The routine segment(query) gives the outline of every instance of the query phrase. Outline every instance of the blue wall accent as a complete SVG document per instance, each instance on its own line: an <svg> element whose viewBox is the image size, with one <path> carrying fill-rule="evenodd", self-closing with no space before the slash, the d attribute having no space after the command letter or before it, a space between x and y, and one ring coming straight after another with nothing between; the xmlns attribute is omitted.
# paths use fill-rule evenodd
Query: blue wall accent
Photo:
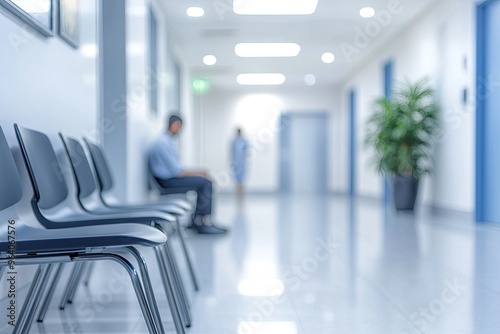
<svg viewBox="0 0 500 334"><path fill-rule="evenodd" d="M475 218L479 221L485 221L500 222L500 152L497 147L500 140L500 114L498 110L500 106L500 95L493 84L500 76L500 66L498 62L500 55L500 8L500 0L488 0L477 6L477 36L476 113L476 183Z"/></svg>
<svg viewBox="0 0 500 334"><path fill-rule="evenodd" d="M349 93L349 185L348 192L350 197L355 196L356 192L356 129L356 91L352 88Z"/></svg>
<svg viewBox="0 0 500 334"><path fill-rule="evenodd" d="M127 138L127 114L128 104L124 99L127 95L127 68L126 45L126 3L121 0L100 1L100 45L99 49L100 75L100 114L99 119L101 139L101 143L106 151L115 177L114 195L121 200L125 200L127 181L127 171L123 166L127 166L127 152L126 148ZM113 128L113 131L106 130L104 127Z"/></svg>
<svg viewBox="0 0 500 334"><path fill-rule="evenodd" d="M285 193L289 192L291 187L290 184L291 175L289 166L290 162L290 134L289 125L291 122L291 118L289 114L282 114L280 118L280 138L279 161L279 169L278 173L280 178L279 181L279 186L280 192Z"/></svg>
<svg viewBox="0 0 500 334"><path fill-rule="evenodd" d="M154 11L150 6L149 11L149 20L150 24L149 31L149 45L150 49L149 60L150 71L149 75L150 93L150 109L153 114L156 115L158 111L158 88L159 84L158 77L158 26L156 17Z"/></svg>
<svg viewBox="0 0 500 334"><path fill-rule="evenodd" d="M383 67L383 79L384 97L390 97L392 93L393 87L393 60L388 60ZM392 197L391 190L390 181L388 177L384 176L383 181L383 187L384 191L383 198L384 204L386 205L392 201Z"/></svg>
<svg viewBox="0 0 500 334"><path fill-rule="evenodd" d="M475 184L476 188L475 205L475 219L479 221L484 219L483 195L484 191L483 168L482 164L484 156L482 130L484 126L484 101L476 97L476 169ZM477 39L476 82L476 92L480 85L478 78L484 75L485 71L484 64L484 43L485 45L484 36L485 31L484 20L486 3L477 6Z"/></svg>

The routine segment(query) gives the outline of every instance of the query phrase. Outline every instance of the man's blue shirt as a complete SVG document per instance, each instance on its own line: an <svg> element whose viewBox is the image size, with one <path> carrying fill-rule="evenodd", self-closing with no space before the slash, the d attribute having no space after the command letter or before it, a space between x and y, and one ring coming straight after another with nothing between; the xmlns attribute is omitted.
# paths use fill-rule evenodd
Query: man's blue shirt
<svg viewBox="0 0 500 334"><path fill-rule="evenodd" d="M178 150L175 144L175 140L172 134L168 133L165 133L154 142L150 149L149 156L149 165L152 173L156 178L167 179L177 177L184 169L181 163Z"/></svg>

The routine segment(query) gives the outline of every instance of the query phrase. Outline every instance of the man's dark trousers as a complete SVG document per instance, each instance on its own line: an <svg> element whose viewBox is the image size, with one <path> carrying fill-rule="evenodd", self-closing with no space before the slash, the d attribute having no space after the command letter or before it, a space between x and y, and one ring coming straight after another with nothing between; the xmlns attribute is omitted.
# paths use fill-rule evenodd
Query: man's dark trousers
<svg viewBox="0 0 500 334"><path fill-rule="evenodd" d="M204 177L198 176L188 176L186 177L179 177L167 179L163 179L157 178L158 183L163 187L172 190L178 190L178 192L186 192L192 190L197 191L197 203L195 213L195 215L201 215L203 216L211 214L212 210L212 182Z"/></svg>

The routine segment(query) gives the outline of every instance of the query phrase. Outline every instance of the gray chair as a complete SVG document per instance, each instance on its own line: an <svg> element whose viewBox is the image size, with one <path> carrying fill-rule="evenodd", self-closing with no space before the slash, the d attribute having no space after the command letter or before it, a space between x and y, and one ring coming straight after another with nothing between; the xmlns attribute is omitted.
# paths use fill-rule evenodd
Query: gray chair
<svg viewBox="0 0 500 334"><path fill-rule="evenodd" d="M73 178L71 178L76 186L76 197L82 209L91 214L95 214L99 215L112 213L114 214L129 215L130 213L139 214L147 213L161 217L164 213L171 214L176 217L176 226L184 252L188 267L192 270L191 276L196 288L196 280L190 259L180 227L178 218L184 211L173 204L169 205L149 206L145 207L137 206L125 206L118 208L111 208L103 205L98 194L98 186L89 162L82 146L78 141L72 138L66 138L60 133L61 139L66 152ZM185 324L189 327L191 323L191 319L188 300L179 272L177 264L170 249L165 258L169 261L169 266L172 270L173 282L176 288L174 291L178 293L176 298L180 301ZM171 224L164 224L160 220L158 224L162 225L162 230L167 231ZM75 285L73 285L69 293L70 301L74 291ZM169 247L168 241L164 247ZM157 211L150 210L158 207ZM144 211L145 209L149 209L150 211ZM156 217L150 217L152 220ZM78 277L77 273L74 274Z"/></svg>
<svg viewBox="0 0 500 334"><path fill-rule="evenodd" d="M74 263L109 260L119 263L128 272L136 294L149 331L151 334L163 333L160 315L154 297L146 291L150 283L146 266L140 266L142 282L132 264L124 257L115 252L127 249L132 253L139 254L134 247L141 246L157 248L166 242L166 235L151 227L137 224L129 224L77 227L63 229L47 230L38 220L34 212L18 212L16 205L21 201L23 191L18 170L3 132L0 128L0 196L0 247L1 253L0 260L1 274L8 268L14 271L16 266L39 264L26 299L16 321L13 333L28 333L45 285L54 264L73 262ZM36 203L39 198L38 188L34 186L34 195L32 203ZM64 195L54 193L54 198L45 198L45 204L57 200L58 195ZM44 184L50 187L50 179Z"/></svg>
<svg viewBox="0 0 500 334"><path fill-rule="evenodd" d="M98 195L94 194L96 190L92 190L94 193L86 195L82 201L82 205L87 208L103 210L104 208L136 211L137 210L156 210L176 214L170 211L170 205L187 205L192 209L190 204L186 204L186 201L178 200L165 200L158 203L144 203L137 205L113 204L106 200L109 198L113 188L113 180L110 167L105 156L105 152L97 145L92 143L85 139L84 140L89 151L96 176L95 177L98 181L97 191ZM74 172L81 175L81 179L85 178L86 182L90 182L88 167L84 168L86 156L82 149L78 148L79 143L73 140L67 142L67 147L71 152L68 154L73 154L77 157L71 160L78 161L78 165ZM199 287L193 263L190 257L187 245L183 234L183 230L180 225L180 220L177 215L177 230L182 248L187 262L190 275L195 290L199 290ZM91 189L85 189L87 194ZM87 169L87 171L82 170Z"/></svg>
<svg viewBox="0 0 500 334"><path fill-rule="evenodd" d="M123 207L129 207L129 205L121 203L112 195L114 185L114 181L112 176L112 172L107 161L106 155L103 149L97 145L84 138L84 141L89 151L99 185L100 196L105 206L118 208ZM176 204L192 212L194 209L193 205L186 196L187 190L186 192L176 193L183 196L166 196L159 202L154 203L148 202L142 203L138 206L147 207L151 206L153 207L164 206L167 204Z"/></svg>
<svg viewBox="0 0 500 334"><path fill-rule="evenodd" d="M125 214L112 213L95 215L84 211L79 206L74 196L70 196L64 175L49 138L43 133L21 127L16 124L15 129L23 157L32 182L35 194L32 203L32 208L39 222L46 228L56 230L75 227L118 224L124 221L147 225L152 225L167 235L166 228L174 222L175 218L171 215L159 212L129 212ZM156 252L159 267L162 274L162 280L168 300L176 328L178 333L185 333L179 313L179 309L185 321L186 325L190 325L190 315L184 300L179 297L178 288L175 284L175 274L171 265L172 259L167 239L161 246L157 247ZM72 293L74 294L82 268L75 266L72 277L65 291L61 305L63 305ZM51 293L58 281L54 278L42 308L39 320L43 319L44 311L50 300ZM154 298L152 289L145 290Z"/></svg>

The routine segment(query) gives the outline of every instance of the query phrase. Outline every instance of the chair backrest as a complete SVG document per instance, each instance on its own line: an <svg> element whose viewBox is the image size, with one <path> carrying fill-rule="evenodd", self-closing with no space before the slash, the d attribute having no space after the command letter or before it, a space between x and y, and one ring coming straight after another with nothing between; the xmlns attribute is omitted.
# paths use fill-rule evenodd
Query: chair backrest
<svg viewBox="0 0 500 334"><path fill-rule="evenodd" d="M20 177L13 157L11 151L1 127L0 128L0 199L0 211L8 208L20 201L22 197L22 187Z"/></svg>
<svg viewBox="0 0 500 334"><path fill-rule="evenodd" d="M151 169L151 165L149 160L148 158L147 175L148 181L148 185L150 190L158 191L158 193L161 189L161 187L160 185L154 176Z"/></svg>
<svg viewBox="0 0 500 334"><path fill-rule="evenodd" d="M76 180L78 195L80 199L84 199L91 195L96 191L98 186L86 154L80 142L72 138L67 137L65 138L61 133L59 134L64 146L70 162L71 168L75 176Z"/></svg>
<svg viewBox="0 0 500 334"><path fill-rule="evenodd" d="M49 209L63 202L68 197L68 188L63 174L52 145L48 137L43 133L21 127L15 124L16 135L33 185L36 200L40 209Z"/></svg>
<svg viewBox="0 0 500 334"><path fill-rule="evenodd" d="M101 189L102 192L106 192L112 189L113 185L113 180L111 174L111 172L104 153L99 146L91 142L84 138L86 144L90 153Z"/></svg>

